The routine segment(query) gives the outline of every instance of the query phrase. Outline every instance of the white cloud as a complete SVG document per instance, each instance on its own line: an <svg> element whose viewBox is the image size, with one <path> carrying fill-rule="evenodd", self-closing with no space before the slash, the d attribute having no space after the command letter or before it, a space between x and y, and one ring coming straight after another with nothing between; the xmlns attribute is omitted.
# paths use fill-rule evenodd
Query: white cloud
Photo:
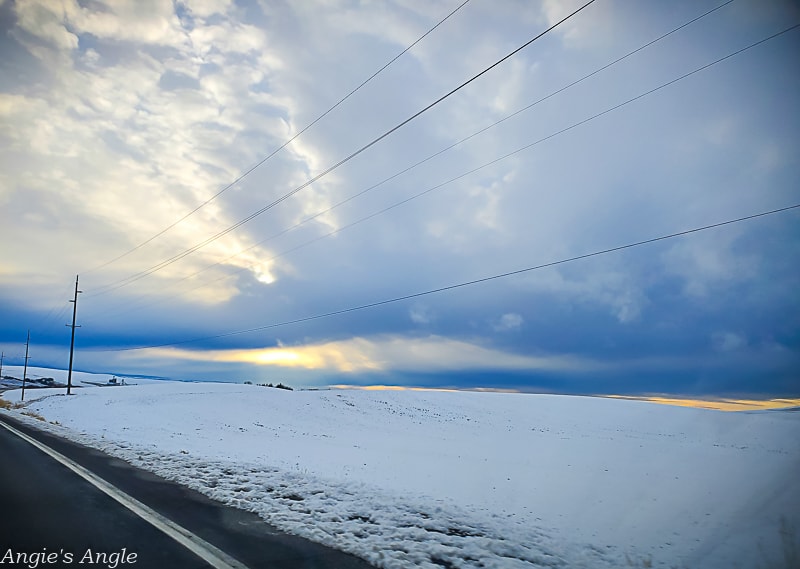
<svg viewBox="0 0 800 569"><path fill-rule="evenodd" d="M226 23L197 27L189 33L194 48L201 57L208 57L212 50L218 52L222 58L226 58L233 54L245 54L266 50L266 40L262 31L253 26L244 24L225 22Z"/></svg>
<svg viewBox="0 0 800 569"><path fill-rule="evenodd" d="M711 339L715 350L722 352L732 352L737 351L747 346L747 338L743 335L732 332L727 331L723 332L717 332L712 335Z"/></svg>
<svg viewBox="0 0 800 569"><path fill-rule="evenodd" d="M520 284L528 290L547 293L554 296L563 302L605 306L622 325L640 320L643 311L650 301L638 276L619 267L599 269L592 267L587 270L580 270L581 266L572 266L568 272L552 269L537 272L520 279Z"/></svg>
<svg viewBox="0 0 800 569"><path fill-rule="evenodd" d="M611 16L612 8L602 5L607 3L598 2L586 8L569 20L560 25L556 33L562 36L566 45L572 48L586 48L595 47L599 43L606 43L612 38L614 20ZM548 27L554 25L585 4L587 0L545 0L542 7Z"/></svg>
<svg viewBox="0 0 800 569"><path fill-rule="evenodd" d="M684 291L687 295L700 298L706 297L722 287L726 288L738 283L754 278L758 273L759 261L752 254L735 252L735 243L741 234L742 228L729 228L725 231L699 235L673 244L663 256L667 272L682 278L684 283Z"/></svg>
<svg viewBox="0 0 800 569"><path fill-rule="evenodd" d="M429 324L433 318L430 310L428 307L420 305L415 305L409 310L409 314L411 321L417 324Z"/></svg>
<svg viewBox="0 0 800 569"><path fill-rule="evenodd" d="M110 40L172 45L180 49L161 61L146 52L124 47L109 51L104 42L52 64L57 70L48 89L30 93L0 94L0 113L4 118L0 142L28 155L7 165L15 180L2 190L6 200L21 191L20 182L42 194L42 204L57 203L76 210L73 214L83 230L116 235L93 246L97 258L108 258L162 230L235 178L246 164L260 155L261 150L232 148L233 141L245 131L268 137L274 132L285 137L285 125L253 113L255 104L262 112L266 107L262 99L255 102L239 96L265 77L263 32L249 25L216 24L208 32L220 54L220 69L199 75L206 44L191 47L181 39L184 34L170 4L109 3L102 11L67 2L61 11L53 3L20 3L19 25L43 38L55 41L61 50L77 48L77 40L61 41L68 29ZM194 245L236 220L219 201L208 206L149 248L150 258L139 263L135 256L116 266L106 279L112 280ZM247 234L229 235L202 249L196 256L157 274L159 281L181 275L219 261L254 244ZM275 280L269 253L257 248L225 264L247 268L263 283ZM159 83L164 74L174 69L190 77L201 78L197 89L163 90ZM220 302L231 297L230 283L221 283L209 290L193 293L192 297ZM18 249L12 264L19 266L39 257L25 246L34 246L33 239ZM55 228L43 217L22 217L35 232L48 232ZM84 265L85 260L62 256L57 265L73 267Z"/></svg>
<svg viewBox="0 0 800 569"><path fill-rule="evenodd" d="M96 3L88 7L81 6L76 0L65 0L59 3L40 0L29 0L16 3L16 11L20 28L64 51L76 50L79 44L78 37L82 34L91 34L97 38L159 45L182 46L185 42L185 35L172 9L172 4L155 0L147 0L132 2L114 0Z"/></svg>
<svg viewBox="0 0 800 569"><path fill-rule="evenodd" d="M516 313L506 313L501 316L493 326L494 330L503 332L516 330L520 329L524 321L523 317Z"/></svg>
<svg viewBox="0 0 800 569"><path fill-rule="evenodd" d="M127 41L148 44L180 46L185 44L185 35L170 3L153 0L132 2L113 0L104 3L102 10L81 7L77 2L65 2L65 15L68 22L78 33L88 33L100 38L108 38L117 41Z"/></svg>
<svg viewBox="0 0 800 569"><path fill-rule="evenodd" d="M19 27L32 35L49 43L60 50L70 51L78 48L78 36L65 27L65 21L67 17L69 2L60 6L52 2L44 2L28 1L15 4Z"/></svg>
<svg viewBox="0 0 800 569"><path fill-rule="evenodd" d="M226 14L232 5L232 0L182 0L182 4L186 6L190 11L194 15L202 18L206 18L215 14Z"/></svg>

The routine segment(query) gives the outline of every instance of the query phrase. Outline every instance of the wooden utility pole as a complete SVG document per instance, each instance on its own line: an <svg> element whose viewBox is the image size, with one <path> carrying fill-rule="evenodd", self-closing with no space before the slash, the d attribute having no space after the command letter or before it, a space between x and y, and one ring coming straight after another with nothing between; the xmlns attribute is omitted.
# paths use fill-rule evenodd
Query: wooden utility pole
<svg viewBox="0 0 800 569"><path fill-rule="evenodd" d="M0 379L2 379L2 369L4 357L4 352L0 352Z"/></svg>
<svg viewBox="0 0 800 569"><path fill-rule="evenodd" d="M74 300L69 301L73 303L73 315L71 327L71 338L70 353L68 375L67 395L71 395L73 359L74 351L75 328L81 326L76 326L76 322L77 302L78 294L83 291L78 290L78 283L79 275L76 275L76 277ZM71 326L68 323L67 326Z"/></svg>
<svg viewBox="0 0 800 569"><path fill-rule="evenodd" d="M24 368L22 388L21 401L24 401L25 390L27 370L27 365L29 357L29 351L30 332L28 329L27 335L26 346L26 350L24 362Z"/></svg>

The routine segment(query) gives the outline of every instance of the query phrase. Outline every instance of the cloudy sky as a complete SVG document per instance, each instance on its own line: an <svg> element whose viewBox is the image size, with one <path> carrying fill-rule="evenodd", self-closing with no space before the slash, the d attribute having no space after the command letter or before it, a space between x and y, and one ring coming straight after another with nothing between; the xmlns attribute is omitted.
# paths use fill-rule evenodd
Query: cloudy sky
<svg viewBox="0 0 800 569"><path fill-rule="evenodd" d="M281 381L300 386L359 384L510 388L554 392L768 397L800 395L800 210L796 209L602 255L328 317L317 316L532 267L800 203L798 145L800 130L800 28L758 43L800 23L800 10L794 2L750 0L680 1L599 0L366 150L322 176L335 165L569 15L583 3L548 0L411 0L252 0L0 0L0 343L7 363L22 363L27 329L31 330L31 364L66 368L75 274L81 274L75 367L87 371L235 381ZM319 121L313 122L411 45L415 44Z"/></svg>

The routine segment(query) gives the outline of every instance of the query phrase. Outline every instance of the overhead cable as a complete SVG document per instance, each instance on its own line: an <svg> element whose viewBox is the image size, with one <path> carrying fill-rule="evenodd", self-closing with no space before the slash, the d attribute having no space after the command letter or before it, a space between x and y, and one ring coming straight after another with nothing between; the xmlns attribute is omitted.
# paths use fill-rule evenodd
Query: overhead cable
<svg viewBox="0 0 800 569"><path fill-rule="evenodd" d="M567 258L559 260L467 281L360 305L328 312L236 331L180 341L124 348L90 349L85 351L119 352L168 347L250 333L327 318L378 307L403 301L475 285L581 260L621 251L729 225L793 210L800 208L800 203L789 206L677 232Z"/></svg>
<svg viewBox="0 0 800 569"><path fill-rule="evenodd" d="M108 266L138 250L164 234L216 199L225 192L240 182L303 134L318 122L338 107L393 63L441 25L469 2L471 0L465 0L421 36L348 93L332 106L276 149L237 177L237 178L183 216L159 232L122 254L104 263L84 272L84 274L92 272Z"/></svg>
<svg viewBox="0 0 800 569"><path fill-rule="evenodd" d="M369 187L329 207L314 214L291 226L236 253L180 279L177 283L191 278L209 269L224 263L240 255L298 228L315 219L338 208L437 157L514 117L566 90L590 78L654 44L731 3L736 0L728 0L685 23L660 36L586 75L506 116L501 119L438 151Z"/></svg>
<svg viewBox="0 0 800 569"><path fill-rule="evenodd" d="M793 26L693 70L625 101L512 151L472 169L397 202L327 233L313 238L269 258L265 262L273 261L322 240L342 232L446 186L450 184L560 135L621 108L746 51L799 27L798 25ZM343 201L312 217L318 216L335 208L413 168L412 166ZM207 286L239 273L249 270L249 267L242 267L220 277L182 292L182 294ZM220 261L182 279L185 280L226 261ZM271 239L305 223L304 221L266 240ZM415 166L431 158L435 154L418 163ZM457 144L475 135L471 135ZM158 301L149 304L157 304Z"/></svg>
<svg viewBox="0 0 800 569"><path fill-rule="evenodd" d="M389 130L297 187L263 207L253 212L236 223L210 237L188 249L161 262L147 269L115 282L98 288L94 294L86 296L98 296L128 285L152 274L201 249L266 212L343 165L389 136L446 99L516 54L546 34L562 24L596 1L591 0L577 9L475 75Z"/></svg>

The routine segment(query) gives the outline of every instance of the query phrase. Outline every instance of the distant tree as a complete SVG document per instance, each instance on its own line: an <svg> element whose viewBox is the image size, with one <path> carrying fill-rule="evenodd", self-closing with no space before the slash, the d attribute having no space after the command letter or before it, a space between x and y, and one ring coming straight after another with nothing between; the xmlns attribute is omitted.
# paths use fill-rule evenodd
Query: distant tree
<svg viewBox="0 0 800 569"><path fill-rule="evenodd" d="M248 385L252 385L252 381L246 380L248 381L244 381L244 384Z"/></svg>
<svg viewBox="0 0 800 569"><path fill-rule="evenodd" d="M281 383L275 385L272 383L260 383L256 385L272 388L277 388L287 390L293 390L293 388L288 386Z"/></svg>

